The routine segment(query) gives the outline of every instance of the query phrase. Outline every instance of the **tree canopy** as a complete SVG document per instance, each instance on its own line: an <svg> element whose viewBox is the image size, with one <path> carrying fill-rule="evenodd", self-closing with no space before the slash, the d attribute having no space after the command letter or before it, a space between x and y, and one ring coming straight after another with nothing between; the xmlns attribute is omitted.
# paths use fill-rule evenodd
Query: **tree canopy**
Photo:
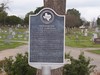
<svg viewBox="0 0 100 75"><path fill-rule="evenodd" d="M24 24L28 24L29 22L29 15L35 14L32 12L34 11L32 11L28 12L25 16L24 20Z"/></svg>
<svg viewBox="0 0 100 75"><path fill-rule="evenodd" d="M6 24L9 25L14 25L21 24L22 23L22 19L18 17L13 15L14 16L7 16L6 20Z"/></svg>
<svg viewBox="0 0 100 75"><path fill-rule="evenodd" d="M82 25L82 23L81 19L74 15L66 15L66 27L73 28L74 27L78 27Z"/></svg>
<svg viewBox="0 0 100 75"><path fill-rule="evenodd" d="M0 12L0 25L4 25L5 23L5 18L7 17L7 13L4 11L2 12Z"/></svg>
<svg viewBox="0 0 100 75"><path fill-rule="evenodd" d="M75 9L69 9L67 10L66 19L66 28L78 27L82 25L82 20L81 20L79 11Z"/></svg>
<svg viewBox="0 0 100 75"><path fill-rule="evenodd" d="M72 15L76 16L80 18L80 14L81 15L79 11L73 8L74 9L68 9L67 12L68 15Z"/></svg>
<svg viewBox="0 0 100 75"><path fill-rule="evenodd" d="M29 22L29 15L37 14L40 10L44 8L45 7L38 7L34 12L32 11L28 12L25 16L24 20L24 24L28 24Z"/></svg>
<svg viewBox="0 0 100 75"><path fill-rule="evenodd" d="M7 8L8 9L10 8L6 5L10 2L8 1L0 3L0 12L4 12Z"/></svg>
<svg viewBox="0 0 100 75"><path fill-rule="evenodd" d="M98 17L97 20L97 25L100 26L100 17Z"/></svg>
<svg viewBox="0 0 100 75"><path fill-rule="evenodd" d="M40 10L44 8L43 5L42 7L38 7L34 12L34 14L37 14Z"/></svg>

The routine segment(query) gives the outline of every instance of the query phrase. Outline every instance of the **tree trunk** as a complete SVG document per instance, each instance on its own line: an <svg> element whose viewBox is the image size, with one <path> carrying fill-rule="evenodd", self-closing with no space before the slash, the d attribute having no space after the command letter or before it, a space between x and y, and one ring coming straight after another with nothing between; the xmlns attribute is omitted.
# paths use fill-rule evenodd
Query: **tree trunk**
<svg viewBox="0 0 100 75"><path fill-rule="evenodd" d="M51 8L57 12L55 13L58 13L60 15L64 15L65 14L66 6L66 0L44 0L44 7L48 7Z"/></svg>
<svg viewBox="0 0 100 75"><path fill-rule="evenodd" d="M55 10L56 13L60 15L65 15L66 5L66 0L44 0L44 7L53 8L51 9ZM60 69L56 69L51 71L51 75L63 75L63 72L62 74L63 71L62 70L64 69L62 68L58 68ZM37 70L37 75L42 75L42 71L41 70Z"/></svg>
<svg viewBox="0 0 100 75"><path fill-rule="evenodd" d="M51 70L51 75L63 75L62 71L63 73L63 68L57 68L59 69ZM35 75L42 75L42 71L38 69L37 72L37 74Z"/></svg>

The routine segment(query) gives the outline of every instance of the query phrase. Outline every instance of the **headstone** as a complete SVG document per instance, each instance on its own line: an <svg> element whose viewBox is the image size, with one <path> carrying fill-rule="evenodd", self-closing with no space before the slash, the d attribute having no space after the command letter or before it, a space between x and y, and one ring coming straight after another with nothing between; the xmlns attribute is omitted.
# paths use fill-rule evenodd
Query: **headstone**
<svg viewBox="0 0 100 75"><path fill-rule="evenodd" d="M7 35L8 33L8 31L4 30L3 33Z"/></svg>
<svg viewBox="0 0 100 75"><path fill-rule="evenodd" d="M15 27L15 30L17 30L17 27Z"/></svg>
<svg viewBox="0 0 100 75"><path fill-rule="evenodd" d="M21 32L17 32L18 35L23 34Z"/></svg>
<svg viewBox="0 0 100 75"><path fill-rule="evenodd" d="M29 60L29 64L34 67L39 68L43 66L43 64L48 65L46 64L50 65L51 68L56 68L54 67L58 68L58 64L61 68L61 65L65 64L64 63L64 16L58 15L51 9L50 8L46 8L44 9L37 15L30 16L30 49L29 56L30 54ZM35 64L35 65L32 64L36 63ZM55 64L57 65L52 65Z"/></svg>
<svg viewBox="0 0 100 75"><path fill-rule="evenodd" d="M21 32L17 32L18 36L19 39L23 37L23 33Z"/></svg>
<svg viewBox="0 0 100 75"><path fill-rule="evenodd" d="M82 33L84 33L85 27L83 24L82 26L78 27L80 28Z"/></svg>
<svg viewBox="0 0 100 75"><path fill-rule="evenodd" d="M9 44L10 43L10 39L5 39L4 42L5 43Z"/></svg>
<svg viewBox="0 0 100 75"><path fill-rule="evenodd" d="M26 34L30 33L28 32L30 31L26 31Z"/></svg>
<svg viewBox="0 0 100 75"><path fill-rule="evenodd" d="M97 32L99 32L99 28L97 26L95 29L95 32L99 33Z"/></svg>
<svg viewBox="0 0 100 75"><path fill-rule="evenodd" d="M85 31L84 36L87 36L89 34L86 32Z"/></svg>
<svg viewBox="0 0 100 75"><path fill-rule="evenodd" d="M7 31L4 32L7 33Z"/></svg>
<svg viewBox="0 0 100 75"><path fill-rule="evenodd" d="M13 37L15 35L17 34L14 32L12 32Z"/></svg>
<svg viewBox="0 0 100 75"><path fill-rule="evenodd" d="M13 25L10 27L13 28L15 26Z"/></svg>
<svg viewBox="0 0 100 75"><path fill-rule="evenodd" d="M5 39L6 37L4 34L2 38Z"/></svg>
<svg viewBox="0 0 100 75"><path fill-rule="evenodd" d="M1 40L2 36L0 36L0 38Z"/></svg>
<svg viewBox="0 0 100 75"><path fill-rule="evenodd" d="M94 42L94 39L98 38L98 37L97 33L93 33L92 41L93 40Z"/></svg>
<svg viewBox="0 0 100 75"><path fill-rule="evenodd" d="M12 32L13 39L15 37L16 33L14 32Z"/></svg>
<svg viewBox="0 0 100 75"><path fill-rule="evenodd" d="M96 44L100 44L100 38L95 38L94 41Z"/></svg>
<svg viewBox="0 0 100 75"><path fill-rule="evenodd" d="M19 24L17 25L18 29L21 25Z"/></svg>
<svg viewBox="0 0 100 75"><path fill-rule="evenodd" d="M27 40L29 36L27 35L29 34L25 34L24 40Z"/></svg>
<svg viewBox="0 0 100 75"><path fill-rule="evenodd" d="M91 21L89 26L90 30L93 26Z"/></svg>
<svg viewBox="0 0 100 75"><path fill-rule="evenodd" d="M8 34L7 39L12 39L13 37L13 35L9 35Z"/></svg>
<svg viewBox="0 0 100 75"><path fill-rule="evenodd" d="M78 34L77 36L76 34L76 42L78 42L79 38Z"/></svg>
<svg viewBox="0 0 100 75"><path fill-rule="evenodd" d="M2 32L2 29L0 27L0 32Z"/></svg>
<svg viewBox="0 0 100 75"><path fill-rule="evenodd" d="M9 28L9 33L12 33L13 31L13 29L11 28Z"/></svg>
<svg viewBox="0 0 100 75"><path fill-rule="evenodd" d="M22 26L25 28L26 28L26 25Z"/></svg>
<svg viewBox="0 0 100 75"><path fill-rule="evenodd" d="M27 40L26 36L25 38L24 36L24 40Z"/></svg>
<svg viewBox="0 0 100 75"><path fill-rule="evenodd" d="M84 33L84 29L81 29L81 32Z"/></svg>
<svg viewBox="0 0 100 75"><path fill-rule="evenodd" d="M88 31L89 30L85 29L84 36L88 36Z"/></svg>
<svg viewBox="0 0 100 75"><path fill-rule="evenodd" d="M18 38L22 38L24 36L20 34L19 36L18 34Z"/></svg>

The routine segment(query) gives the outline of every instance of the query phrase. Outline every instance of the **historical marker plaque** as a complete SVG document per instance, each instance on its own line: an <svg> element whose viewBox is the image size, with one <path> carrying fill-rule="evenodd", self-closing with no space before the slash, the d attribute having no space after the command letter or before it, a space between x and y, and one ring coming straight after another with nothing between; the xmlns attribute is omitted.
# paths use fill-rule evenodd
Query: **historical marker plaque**
<svg viewBox="0 0 100 75"><path fill-rule="evenodd" d="M31 15L30 18L30 40L29 45L30 45L29 49L30 47L29 54L29 62L38 63L64 63L64 16L58 15L54 12L55 11L49 8L44 8L44 9L40 11L37 15Z"/></svg>

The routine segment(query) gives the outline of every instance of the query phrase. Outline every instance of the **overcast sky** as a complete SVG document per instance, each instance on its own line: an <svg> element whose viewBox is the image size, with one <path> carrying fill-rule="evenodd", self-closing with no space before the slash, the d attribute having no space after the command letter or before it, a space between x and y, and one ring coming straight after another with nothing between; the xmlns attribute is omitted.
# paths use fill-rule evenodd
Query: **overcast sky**
<svg viewBox="0 0 100 75"><path fill-rule="evenodd" d="M75 9L79 10L80 14L81 12L81 17L83 17L88 20L90 21L94 19L95 18L96 19L100 14L100 0L67 0L66 6L66 10L69 9L75 8ZM8 4L9 8L11 9L6 11L10 14L8 15L16 15L21 17L25 17L23 16L30 11L32 11L33 9L33 11L38 7L43 6L43 0L8 0L11 2ZM0 0L0 1L4 1L5 0Z"/></svg>

